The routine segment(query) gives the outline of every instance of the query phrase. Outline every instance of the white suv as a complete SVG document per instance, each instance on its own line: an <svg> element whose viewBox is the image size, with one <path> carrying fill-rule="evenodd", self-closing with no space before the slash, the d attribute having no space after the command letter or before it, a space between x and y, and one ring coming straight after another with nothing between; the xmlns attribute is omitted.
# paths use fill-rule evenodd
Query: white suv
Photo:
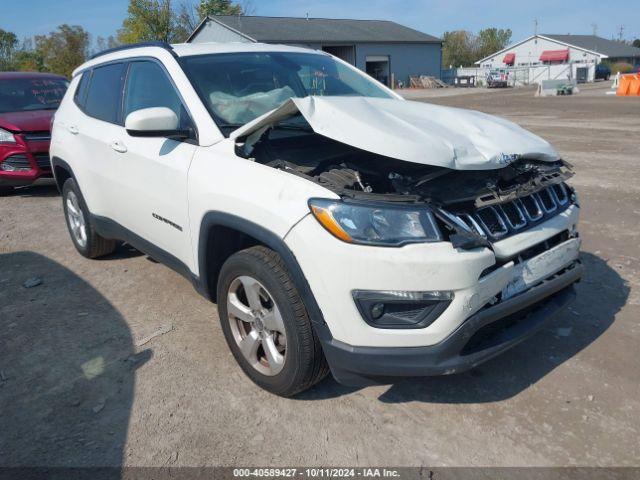
<svg viewBox="0 0 640 480"><path fill-rule="evenodd" d="M548 143L510 122L481 113L407 101L348 64L323 52L285 46L241 43L184 45L154 43L129 46L104 52L78 68L54 120L51 157L72 241L82 255L92 258L111 253L122 240L184 274L202 294L216 302L224 335L239 365L256 384L279 395L293 395L319 382L330 370L341 383L363 385L399 377L456 373L478 365L535 333L576 295L572 286L580 277L578 222L579 209L573 189L564 182L573 172Z"/></svg>

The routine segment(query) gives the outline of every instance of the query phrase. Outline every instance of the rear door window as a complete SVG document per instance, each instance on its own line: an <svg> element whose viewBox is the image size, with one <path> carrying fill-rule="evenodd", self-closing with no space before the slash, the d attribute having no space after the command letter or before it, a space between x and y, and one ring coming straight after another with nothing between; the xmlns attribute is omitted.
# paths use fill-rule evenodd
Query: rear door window
<svg viewBox="0 0 640 480"><path fill-rule="evenodd" d="M118 63L94 68L85 103L85 112L92 117L111 123L120 123L119 118L122 88L125 69L125 63Z"/></svg>

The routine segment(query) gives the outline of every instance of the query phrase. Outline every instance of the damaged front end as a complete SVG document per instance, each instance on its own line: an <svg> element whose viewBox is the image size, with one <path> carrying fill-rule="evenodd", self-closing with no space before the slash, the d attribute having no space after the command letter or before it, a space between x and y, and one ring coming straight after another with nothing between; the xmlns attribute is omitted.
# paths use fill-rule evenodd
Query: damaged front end
<svg viewBox="0 0 640 480"><path fill-rule="evenodd" d="M403 212L404 223L398 223L397 217L381 218L377 225L367 223L366 228L342 228L342 232L331 232L338 236L351 232L358 243L386 244L376 239L377 229L411 229L411 222L420 222L421 232L412 236L395 238L388 244L399 245L412 242L448 239L455 247L468 249L484 246L538 224L568 208L574 202L572 189L564 182L573 175L571 165L560 159L548 143L508 122L472 112L459 113L462 119L456 128L466 128L472 132L465 136L454 130L454 125L432 120L421 126L415 119L418 114L415 104L403 110L407 102L388 100L311 98L307 99L291 99L278 109L254 121L232 134L236 142L236 153L241 157L308 179L336 193L348 205L372 205L372 212L384 205ZM410 135L430 139L434 131L441 133L437 144L423 143L421 157L416 157L415 141ZM511 136L504 143L510 146L509 154L500 153L500 145L493 145L487 137L498 134ZM377 113L378 117L367 123L372 125L372 132L365 132L361 123L352 119ZM390 132L395 135L394 145L379 142L376 134L389 136ZM483 125L481 130L471 124L472 117ZM377 125L380 116L385 119L387 126ZM523 147L519 150L513 146L519 138ZM321 204L311 208L330 208ZM421 217L421 209L430 213ZM427 106L429 114L435 106ZM440 114L443 107L435 107Z"/></svg>

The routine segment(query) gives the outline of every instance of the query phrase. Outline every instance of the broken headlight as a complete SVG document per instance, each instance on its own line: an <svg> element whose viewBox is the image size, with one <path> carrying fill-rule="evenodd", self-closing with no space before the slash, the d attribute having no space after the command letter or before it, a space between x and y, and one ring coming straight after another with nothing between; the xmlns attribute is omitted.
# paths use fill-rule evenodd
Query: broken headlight
<svg viewBox="0 0 640 480"><path fill-rule="evenodd" d="M349 243L383 246L400 246L411 243L435 242L443 240L440 231L430 210L426 206L398 205L379 203L365 203L347 202L324 199L310 199L309 204L312 213L322 226L339 239Z"/></svg>

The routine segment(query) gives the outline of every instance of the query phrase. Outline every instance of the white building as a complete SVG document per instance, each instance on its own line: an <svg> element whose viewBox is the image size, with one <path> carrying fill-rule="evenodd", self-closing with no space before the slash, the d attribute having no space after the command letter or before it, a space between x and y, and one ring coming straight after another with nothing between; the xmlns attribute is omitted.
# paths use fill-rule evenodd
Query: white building
<svg viewBox="0 0 640 480"><path fill-rule="evenodd" d="M522 67L533 66L577 63L586 64L597 64L606 59L613 61L624 61L633 65L640 64L640 49L620 42L614 41L591 35L560 35L538 34L521 41L476 62L480 67L488 68Z"/></svg>

